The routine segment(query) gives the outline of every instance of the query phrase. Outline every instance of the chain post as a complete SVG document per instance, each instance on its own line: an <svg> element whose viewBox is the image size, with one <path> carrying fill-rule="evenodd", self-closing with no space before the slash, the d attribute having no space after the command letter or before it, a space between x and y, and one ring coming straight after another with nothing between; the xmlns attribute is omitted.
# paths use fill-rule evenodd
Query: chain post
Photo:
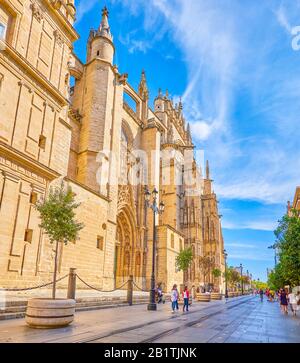
<svg viewBox="0 0 300 363"><path fill-rule="evenodd" d="M128 282L127 297L127 301L130 307L131 306L133 305L133 275L130 275Z"/></svg>
<svg viewBox="0 0 300 363"><path fill-rule="evenodd" d="M76 292L76 269L74 268L70 268L69 275L68 287L67 298L75 300Z"/></svg>

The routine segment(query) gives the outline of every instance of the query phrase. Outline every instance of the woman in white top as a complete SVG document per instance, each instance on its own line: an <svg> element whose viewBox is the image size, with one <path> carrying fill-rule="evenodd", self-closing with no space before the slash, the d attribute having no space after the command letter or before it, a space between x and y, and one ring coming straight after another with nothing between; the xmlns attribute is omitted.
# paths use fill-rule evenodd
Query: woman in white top
<svg viewBox="0 0 300 363"><path fill-rule="evenodd" d="M175 313L175 309L177 308L178 296L178 294L177 285L174 285L172 290L171 293L172 310L173 313Z"/></svg>
<svg viewBox="0 0 300 363"><path fill-rule="evenodd" d="M297 295L292 292L288 295L288 297L291 308L292 311L294 316L296 316L297 312L297 311L299 308L298 303L299 299L299 295L297 293Z"/></svg>

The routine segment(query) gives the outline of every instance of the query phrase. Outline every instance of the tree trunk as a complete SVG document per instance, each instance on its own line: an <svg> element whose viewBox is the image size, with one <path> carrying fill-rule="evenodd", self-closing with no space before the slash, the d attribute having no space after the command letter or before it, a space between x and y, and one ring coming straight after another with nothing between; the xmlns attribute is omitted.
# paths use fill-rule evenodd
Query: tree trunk
<svg viewBox="0 0 300 363"><path fill-rule="evenodd" d="M54 301L56 298L56 285L57 273L58 257L58 247L59 243L60 242L56 241L55 254L55 262L54 266L53 281L52 298Z"/></svg>

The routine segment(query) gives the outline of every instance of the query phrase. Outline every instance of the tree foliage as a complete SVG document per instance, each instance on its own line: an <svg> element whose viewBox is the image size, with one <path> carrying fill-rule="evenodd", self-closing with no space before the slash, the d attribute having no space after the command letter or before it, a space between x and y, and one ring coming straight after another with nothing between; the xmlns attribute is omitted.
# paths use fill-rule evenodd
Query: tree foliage
<svg viewBox="0 0 300 363"><path fill-rule="evenodd" d="M220 269L214 268L212 272L212 275L216 278L218 278L222 276L222 273Z"/></svg>
<svg viewBox="0 0 300 363"><path fill-rule="evenodd" d="M258 290L265 290L269 287L267 283L265 282L253 280L252 283L253 286Z"/></svg>
<svg viewBox="0 0 300 363"><path fill-rule="evenodd" d="M78 239L78 233L83 228L83 224L79 223L75 220L75 211L79 206L80 204L75 202L75 199L71 187L65 188L63 182L59 187L51 188L47 198L38 202L35 206L40 215L41 222L40 226L48 236L51 243L57 242L63 242L66 244L70 241L74 241Z"/></svg>
<svg viewBox="0 0 300 363"><path fill-rule="evenodd" d="M190 268L193 261L193 253L192 248L187 248L189 249L185 249L180 252L176 259L176 266L179 271L183 271L185 272Z"/></svg>
<svg viewBox="0 0 300 363"><path fill-rule="evenodd" d="M53 277L53 283L52 296L55 300L56 290L57 261L58 255L58 243L64 243L66 244L70 241L77 241L79 232L84 226L82 223L78 223L75 219L75 211L79 206L80 204L75 202L75 198L71 188L69 187L65 188L63 181L60 186L61 187L51 188L48 197L38 202L35 207L38 212L39 212L41 221L40 226L48 236L51 243L56 243L55 252L55 261Z"/></svg>
<svg viewBox="0 0 300 363"><path fill-rule="evenodd" d="M286 285L295 286L300 286L300 223L299 212L293 208L290 213L286 215L279 221L279 225L275 232L276 240L276 245L279 252L279 263L269 277L269 282L275 290Z"/></svg>
<svg viewBox="0 0 300 363"><path fill-rule="evenodd" d="M239 272L233 267L228 267L226 273L224 273L224 276L227 280L228 285L233 288L237 286L237 285L241 280L241 278Z"/></svg>

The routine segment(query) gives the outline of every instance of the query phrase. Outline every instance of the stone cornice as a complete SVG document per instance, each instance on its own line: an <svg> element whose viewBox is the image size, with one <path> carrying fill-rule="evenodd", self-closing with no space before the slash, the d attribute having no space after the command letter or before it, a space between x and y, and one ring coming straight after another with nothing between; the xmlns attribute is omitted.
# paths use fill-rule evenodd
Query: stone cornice
<svg viewBox="0 0 300 363"><path fill-rule="evenodd" d="M80 37L76 30L75 30L73 26L68 20L64 14L63 14L60 9L62 5L66 7L65 1L47 0L43 0L43 1L48 7L52 14L66 30L70 36L70 39L72 43L79 39Z"/></svg>
<svg viewBox="0 0 300 363"><path fill-rule="evenodd" d="M158 121L154 118L149 120L148 121L148 122L145 128L143 129L145 130L155 128L160 132L163 132L164 130L164 129Z"/></svg>
<svg viewBox="0 0 300 363"><path fill-rule="evenodd" d="M60 123L70 130L72 130L72 126L68 123L62 118L60 116L59 121Z"/></svg>
<svg viewBox="0 0 300 363"><path fill-rule="evenodd" d="M161 225L157 227L158 229L165 228L169 229L175 233L183 238L185 238L185 234L177 230L173 227L167 224L162 224L164 225Z"/></svg>
<svg viewBox="0 0 300 363"><path fill-rule="evenodd" d="M91 188L69 177L65 177L64 180L68 182L70 182L80 187L93 194L106 201L107 202L111 202L111 199L105 196L104 195L97 192Z"/></svg>
<svg viewBox="0 0 300 363"><path fill-rule="evenodd" d="M22 153L14 148L0 141L0 154L1 154L13 160L31 170L51 181L55 179L60 177L60 174L53 170L45 166L39 162Z"/></svg>

